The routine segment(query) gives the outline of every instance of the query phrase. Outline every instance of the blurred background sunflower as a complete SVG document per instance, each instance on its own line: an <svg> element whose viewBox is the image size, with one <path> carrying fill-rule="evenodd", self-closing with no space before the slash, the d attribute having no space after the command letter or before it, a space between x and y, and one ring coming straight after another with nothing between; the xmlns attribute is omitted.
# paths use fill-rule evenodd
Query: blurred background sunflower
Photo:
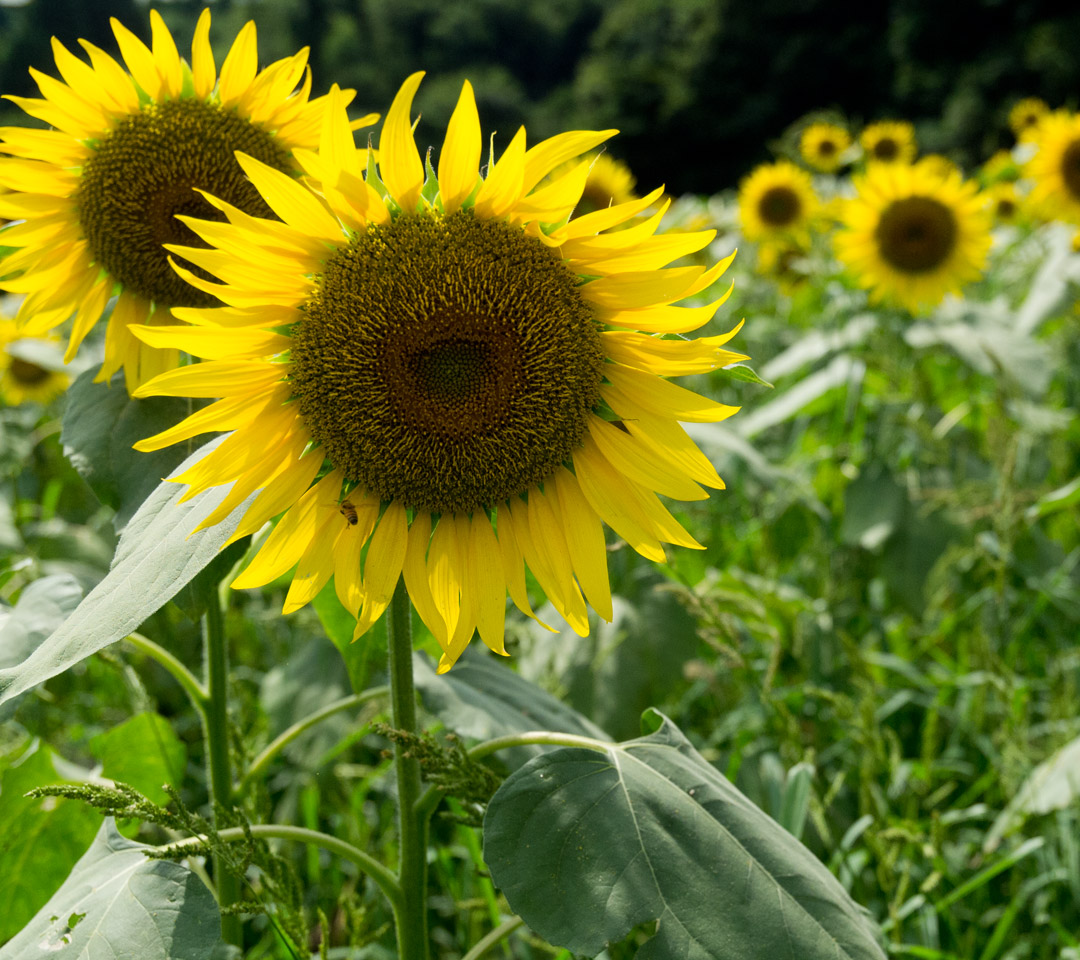
<svg viewBox="0 0 1080 960"><path fill-rule="evenodd" d="M887 120L874 123L866 127L860 135L859 140L868 161L909 163L915 159L917 148L914 127L910 122L904 121Z"/></svg>
<svg viewBox="0 0 1080 960"><path fill-rule="evenodd" d="M62 343L58 338L32 324L22 329L12 317L0 316L0 404L12 407L25 403L47 404L66 390L71 378L62 370Z"/></svg>

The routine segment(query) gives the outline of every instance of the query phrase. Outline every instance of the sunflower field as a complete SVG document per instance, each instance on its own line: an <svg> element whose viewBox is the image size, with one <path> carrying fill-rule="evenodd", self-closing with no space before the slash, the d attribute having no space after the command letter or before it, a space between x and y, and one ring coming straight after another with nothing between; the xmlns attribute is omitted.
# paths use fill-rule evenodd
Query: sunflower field
<svg viewBox="0 0 1080 960"><path fill-rule="evenodd" d="M402 65L383 102L362 65L320 76L324 51L281 47L282 18L247 20L184 3L96 23L82 39L58 26L28 95L9 94L0 131L0 946L0 959L108 957L137 960L541 960L885 960L1080 960L1080 117L1073 104L1019 96L998 107L999 128L947 155L897 110L866 123L829 105L787 117L740 173L699 191L669 190L627 164L618 129L553 126L554 107L523 122L507 78ZM601 18L596 4L550 13L564 29ZM358 28L331 4L319 14L348 40ZM603 18L589 40L594 59L615 43ZM664 12L685 30L705 1ZM397 70L386 31L371 40Z"/></svg>

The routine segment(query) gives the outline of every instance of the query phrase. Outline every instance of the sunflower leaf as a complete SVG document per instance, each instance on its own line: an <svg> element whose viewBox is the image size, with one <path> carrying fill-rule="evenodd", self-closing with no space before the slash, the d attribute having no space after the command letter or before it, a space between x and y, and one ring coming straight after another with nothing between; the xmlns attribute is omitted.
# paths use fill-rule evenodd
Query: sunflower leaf
<svg viewBox="0 0 1080 960"><path fill-rule="evenodd" d="M636 952L637 960L700 957L764 960L790 956L808 960L885 960L875 925L821 862L794 837L754 805L696 752L677 727L661 714L649 710L643 719L652 733L599 751L567 747L535 757L505 780L488 805L484 826L484 858L513 911L550 943L591 957L641 924L658 921L655 934Z"/></svg>
<svg viewBox="0 0 1080 960"><path fill-rule="evenodd" d="M220 917L211 893L195 874L180 864L145 857L151 847L123 838L111 818L106 819L89 849L76 864L62 886L27 925L0 950L1 960L21 960L63 951L63 957L84 958L95 956L137 956L142 960L168 960L182 957L191 960L210 960L220 948Z"/></svg>
<svg viewBox="0 0 1080 960"><path fill-rule="evenodd" d="M222 522L192 535L191 531L226 497L229 485L213 488L184 503L178 502L188 488L180 484L163 482L153 491L131 519L119 541L111 569L62 624L22 661L0 670L0 704L63 671L106 646L125 637L173 597L219 555L220 548L236 528L250 498ZM216 446L216 439L199 450L180 466L185 469Z"/></svg>

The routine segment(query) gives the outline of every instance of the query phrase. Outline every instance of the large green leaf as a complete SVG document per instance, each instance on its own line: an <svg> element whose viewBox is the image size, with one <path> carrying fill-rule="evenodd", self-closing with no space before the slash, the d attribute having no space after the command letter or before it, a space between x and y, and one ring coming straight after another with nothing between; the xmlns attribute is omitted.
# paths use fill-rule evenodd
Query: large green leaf
<svg viewBox="0 0 1080 960"><path fill-rule="evenodd" d="M95 369L82 374L68 389L61 440L65 454L102 502L116 509L114 524L120 532L161 480L172 472L180 462L193 453L198 444L191 439L149 454L133 450L133 443L174 425L196 409L200 402L179 398L153 398L137 400L128 397L123 375L118 373L109 384L94 382Z"/></svg>
<svg viewBox="0 0 1080 960"><path fill-rule="evenodd" d="M137 511L121 536L111 570L83 600L69 618L25 659L13 666L0 669L0 703L59 673L106 646L126 636L175 595L217 556L220 548L234 530L246 505L241 505L224 521L196 534L190 532L225 498L229 486L215 487L182 504L178 502L188 488L182 485L166 482L159 485ZM210 443L180 465L184 468L207 453Z"/></svg>
<svg viewBox="0 0 1080 960"><path fill-rule="evenodd" d="M89 747L94 757L102 763L102 776L130 785L157 803L166 804L169 798L162 785L168 783L179 788L183 782L187 754L185 746L167 721L157 713L143 712L90 739Z"/></svg>
<svg viewBox="0 0 1080 960"><path fill-rule="evenodd" d="M22 928L63 880L92 839L100 822L100 814L79 802L51 797L29 798L24 795L33 788L67 781L73 772L69 763L62 777L55 768L56 755L47 747L35 741L28 744L17 761L0 776L0 904L0 942L10 938Z"/></svg>
<svg viewBox="0 0 1080 960"><path fill-rule="evenodd" d="M577 734L605 740L610 739L606 733L586 718L508 668L497 663L494 656L481 652L469 652L446 674L437 674L426 656L420 653L413 654L415 681L426 709L440 718L449 728L467 737L483 740L526 731L547 730ZM499 754L514 767L550 748L535 746L523 746Z"/></svg>
<svg viewBox="0 0 1080 960"><path fill-rule="evenodd" d="M75 865L64 884L26 926L0 950L0 960L28 960L58 954L68 960L88 960L92 957L135 958L139 960L209 960L220 943L220 916L211 893L192 871L177 863L147 859L144 853L152 848L122 837L110 817L105 821L89 849Z"/></svg>
<svg viewBox="0 0 1080 960"><path fill-rule="evenodd" d="M637 960L884 960L875 925L813 854L753 804L695 751L676 726L661 715L651 711L646 718L658 726L652 734L598 751L565 748L536 757L505 780L488 805L484 826L484 858L511 906L533 930L557 946L591 956L641 924L658 919L656 933L636 954Z"/></svg>

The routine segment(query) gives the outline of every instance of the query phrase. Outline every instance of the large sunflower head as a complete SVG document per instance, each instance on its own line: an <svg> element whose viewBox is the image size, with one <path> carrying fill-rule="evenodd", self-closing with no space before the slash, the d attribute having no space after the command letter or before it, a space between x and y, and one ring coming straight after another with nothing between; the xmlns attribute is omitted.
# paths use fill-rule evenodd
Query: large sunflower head
<svg viewBox="0 0 1080 960"><path fill-rule="evenodd" d="M1028 164L1027 173L1034 182L1031 197L1034 205L1052 212L1058 218L1080 224L1080 114L1058 111L1045 117L1039 127L1036 152Z"/></svg>
<svg viewBox="0 0 1080 960"><path fill-rule="evenodd" d="M309 99L311 82L306 49L258 71L255 24L250 22L239 33L219 72L209 43L210 12L204 9L194 35L190 66L182 61L171 35L157 11L151 11L152 44L150 49L114 18L111 24L126 67L95 45L80 40L89 62L74 55L55 37L51 43L61 80L32 69L41 99L9 97L28 114L53 128L45 130L11 126L0 130L0 183L11 191L0 196L0 216L25 221L4 231L0 244L21 248L0 266L0 288L27 295L17 316L21 323L33 317L53 327L74 316L67 356L71 358L114 294L119 294L107 330L102 380L123 366L130 387L176 363L175 351L157 355L129 335L127 327L175 307L211 305L213 297L188 285L171 270L162 243L201 243L176 216L222 217L197 191L207 192L254 216L272 215L235 160L237 149L286 174L297 172L292 150L316 145L325 98Z"/></svg>
<svg viewBox="0 0 1080 960"><path fill-rule="evenodd" d="M750 240L766 240L784 237L805 237L810 223L818 208L818 202L810 176L789 161L760 165L741 183L738 196L740 219L744 235Z"/></svg>
<svg viewBox="0 0 1080 960"><path fill-rule="evenodd" d="M846 203L842 229L835 237L836 253L863 286L869 289L872 301L893 301L913 312L941 301L946 292L958 290L962 284L980 276L990 245L989 214L974 184L953 173L942 173L932 166L920 162L912 166L889 164L871 165L864 175L855 179L857 195Z"/></svg>
<svg viewBox="0 0 1080 960"><path fill-rule="evenodd" d="M0 316L0 405L15 406L28 402L47 403L67 389L71 379L39 356L42 347L59 355L59 341L44 330L33 327L20 328L14 319Z"/></svg>
<svg viewBox="0 0 1080 960"><path fill-rule="evenodd" d="M835 172L845 163L845 153L851 145L851 137L845 129L837 124L820 122L808 125L801 133L799 143L800 154L805 162L815 170L828 173Z"/></svg>
<svg viewBox="0 0 1080 960"><path fill-rule="evenodd" d="M1021 99L1010 110L1008 118L1009 126L1018 140L1027 140L1036 135L1041 122L1050 112L1048 104L1041 99L1032 97Z"/></svg>
<svg viewBox="0 0 1080 960"><path fill-rule="evenodd" d="M591 161L585 158L561 177L541 183L558 165L593 149L615 131L566 133L528 147L523 127L480 176L484 142L471 86L465 83L434 166L425 163L412 134L411 104L423 74L414 74L395 96L379 140L379 164L356 149L340 102L328 111L318 151L296 151L316 191L249 155L239 158L252 183L283 223L250 216L219 200L229 223L184 220L212 249L173 246L173 252L222 281L213 283L178 265L180 274L228 307L176 311L194 326L134 328L149 344L182 349L207 361L163 374L136 394L221 397L171 430L138 444L149 451L213 429L234 432L179 479L194 491L232 482L226 501L205 522L215 524L258 489L233 537L244 536L286 511L234 587L259 586L296 567L284 609L308 603L332 578L339 599L358 619L357 636L383 613L402 574L414 605L444 650L441 669L449 669L477 629L487 646L502 653L505 594L530 616L525 566L575 631L588 632L586 601L604 618L612 617L603 522L650 560L664 559L663 542L697 546L655 495L700 499L723 483L678 422L721 419L735 411L664 379L714 369L739 357L721 347L732 334L690 339L679 336L708 322L723 299L693 308L675 304L709 288L728 264L668 268L672 261L706 247L714 232L656 236L664 209L630 228L614 230L656 202L661 191L568 220L583 192Z"/></svg>
<svg viewBox="0 0 1080 960"><path fill-rule="evenodd" d="M913 124L905 121L880 121L865 127L860 136L860 143L868 160L872 162L901 163L909 163L914 160L917 150Z"/></svg>

